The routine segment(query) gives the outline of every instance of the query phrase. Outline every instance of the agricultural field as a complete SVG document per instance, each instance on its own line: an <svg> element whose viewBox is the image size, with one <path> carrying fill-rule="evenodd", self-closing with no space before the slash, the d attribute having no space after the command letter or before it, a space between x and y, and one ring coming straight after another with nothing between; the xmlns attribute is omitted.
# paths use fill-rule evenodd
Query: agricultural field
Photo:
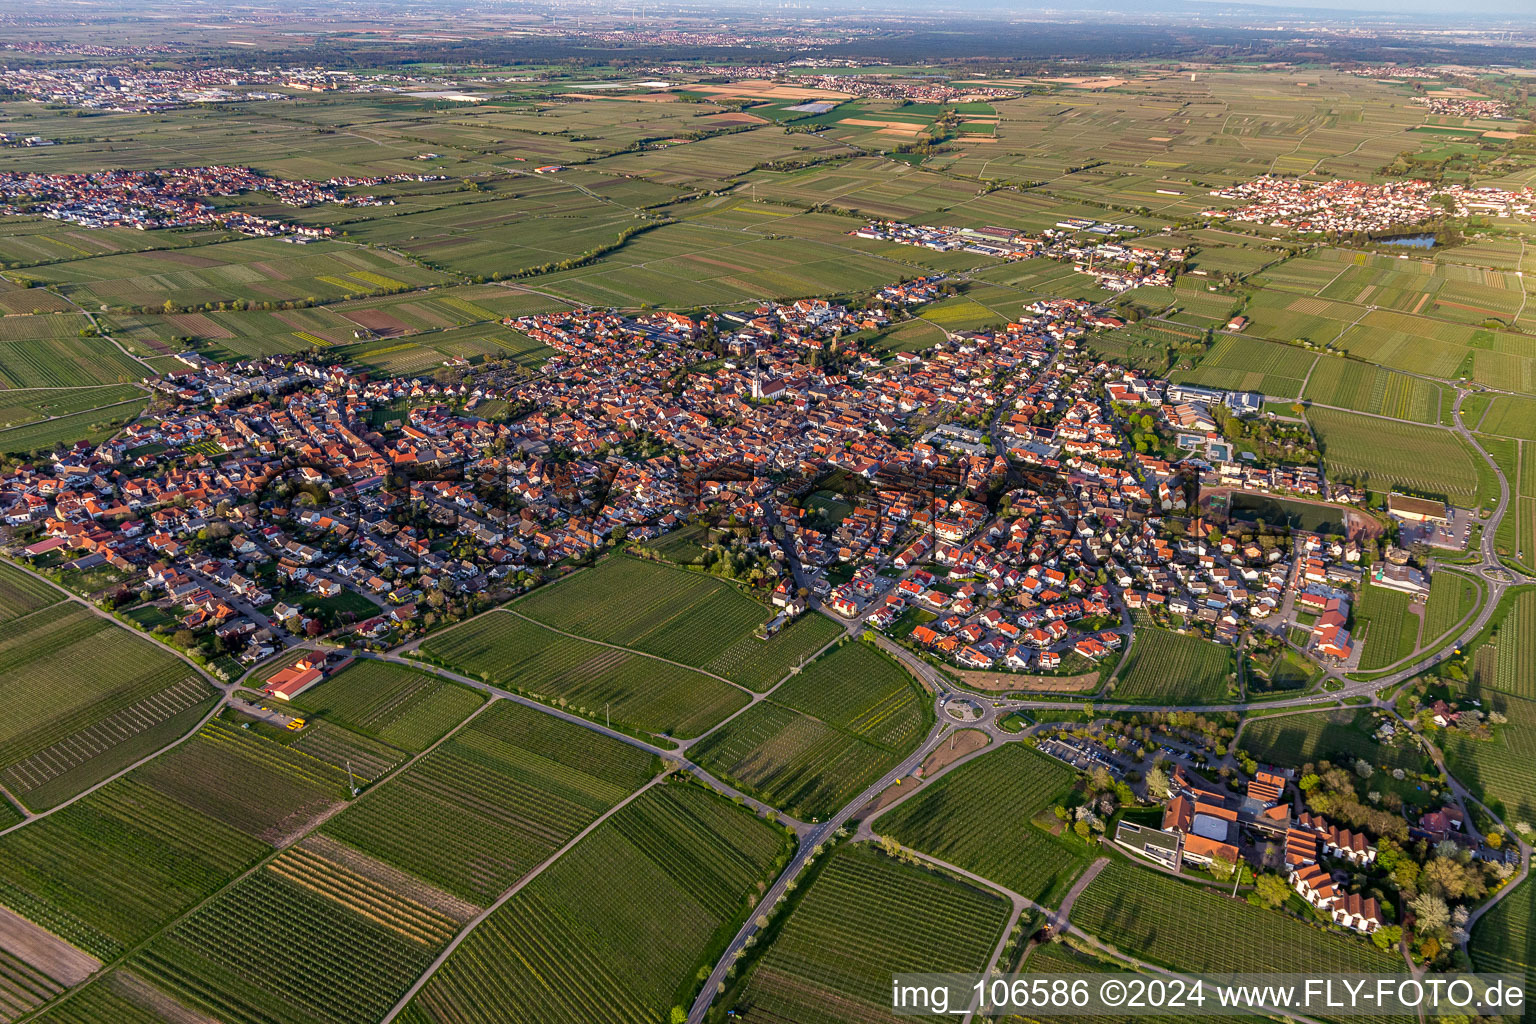
<svg viewBox="0 0 1536 1024"><path fill-rule="evenodd" d="M212 719L193 737L138 769L135 774L143 783L188 806L270 844L278 845L306 829L314 819L348 797L348 779L342 767L239 726L233 711Z"/></svg>
<svg viewBox="0 0 1536 1024"><path fill-rule="evenodd" d="M1453 504L1468 508L1488 499L1488 486L1481 480L1478 467L1468 449L1450 431L1312 406L1305 415L1318 439L1328 477L1339 482L1354 482L1379 493L1395 490L1427 495L1443 495Z"/></svg>
<svg viewBox="0 0 1536 1024"><path fill-rule="evenodd" d="M64 600L65 595L51 584L4 563L0 563L0 625L6 624Z"/></svg>
<svg viewBox="0 0 1536 1024"><path fill-rule="evenodd" d="M1368 713L1352 710L1331 711L1281 715L1249 720L1244 726L1237 745L1261 763L1294 768L1321 760L1329 760L1340 763L1361 759L1385 769L1402 768L1411 772L1423 772L1430 763L1416 746L1387 746L1373 739L1374 725Z"/></svg>
<svg viewBox="0 0 1536 1024"><path fill-rule="evenodd" d="M1122 965L1094 959L1063 943L1046 942L1035 946L1015 972L1045 975L1067 975L1118 972L1123 970ZM999 1024L1044 1024L1073 1021L1079 1024L1121 1024L1121 1016L1108 1014L1098 1015L1077 1013L1069 1015L1032 1014L1028 1017L1013 1015L1001 1018ZM1201 1014L1206 1024L1257 1024L1265 1018L1256 1015L1240 1016L1225 1016ZM1137 1014L1136 1024L1179 1024L1188 1017Z"/></svg>
<svg viewBox="0 0 1536 1024"><path fill-rule="evenodd" d="M1479 585L1472 579L1454 572L1442 569L1432 574L1430 594L1424 606L1421 646L1428 648L1436 641L1442 639L1478 605L1481 593Z"/></svg>
<svg viewBox="0 0 1536 1024"><path fill-rule="evenodd" d="M185 1003L219 1015L219 1020L343 1024L381 1019L457 930L460 923L337 863L301 849L287 851L168 930L129 963L134 973ZM279 989L271 982L275 975L283 980Z"/></svg>
<svg viewBox="0 0 1536 1024"><path fill-rule="evenodd" d="M1442 387L1426 380L1352 360L1321 357L1313 368L1302 398L1309 402L1420 423L1435 424L1440 422L1450 400Z"/></svg>
<svg viewBox="0 0 1536 1024"><path fill-rule="evenodd" d="M325 824L322 833L466 900L486 906L528 870L648 779L653 769L651 754L510 701L498 701L419 761L370 792Z"/></svg>
<svg viewBox="0 0 1536 1024"><path fill-rule="evenodd" d="M1363 586L1354 611L1356 641L1364 641L1365 645L1358 667L1364 671L1383 669L1411 655L1417 646L1420 628L1420 615L1412 611L1408 594L1382 587L1368 584Z"/></svg>
<svg viewBox="0 0 1536 1024"><path fill-rule="evenodd" d="M0 722L0 784L35 810L49 807L123 768L189 730L208 709L215 692L192 667L76 603L52 603L8 622L0 647L0 697L9 711ZM51 594L21 591L23 584L7 583L12 602L46 600Z"/></svg>
<svg viewBox="0 0 1536 1024"><path fill-rule="evenodd" d="M666 1019L673 1007L688 1007L698 986L698 972L713 960L751 909L773 871L786 860L792 840L785 833L699 786L675 782L648 790L595 829L482 922L436 972L399 1019L411 1024L537 1021L541 1024L588 1024L595 1016L614 1024L650 1024Z"/></svg>
<svg viewBox="0 0 1536 1024"><path fill-rule="evenodd" d="M801 820L831 814L887 772L921 741L931 721L928 698L907 671L861 641L848 641L818 659L764 700L732 720L689 751L698 762Z"/></svg>
<svg viewBox="0 0 1536 1024"><path fill-rule="evenodd" d="M409 668L380 661L360 660L322 684L298 696L294 703L300 710L413 753L425 749L479 707L486 698L476 690Z"/></svg>
<svg viewBox="0 0 1536 1024"><path fill-rule="evenodd" d="M1469 950L1476 971L1492 973L1511 973L1524 976L1527 989L1536 981L1536 898L1536 887L1527 878L1481 918L1473 928Z"/></svg>
<svg viewBox="0 0 1536 1024"><path fill-rule="evenodd" d="M1222 334L1215 342L1195 370L1175 372L1174 379L1179 382L1233 390L1256 391L1279 398L1292 398L1300 394L1309 369L1318 358L1316 352L1254 338Z"/></svg>
<svg viewBox="0 0 1536 1024"><path fill-rule="evenodd" d="M1520 697L1536 699L1536 611L1536 589L1523 588L1505 594L1493 618L1493 630L1487 641L1473 654L1474 679L1478 684Z"/></svg>
<svg viewBox="0 0 1536 1024"><path fill-rule="evenodd" d="M380 249L364 249L337 242L317 242L307 246L290 246L279 239L245 239L200 247L103 256L31 268L27 276L58 288L64 296L91 308L102 306L121 311L171 304L182 309L234 301L277 304L343 299L381 292L444 283L448 278Z"/></svg>
<svg viewBox="0 0 1536 1024"><path fill-rule="evenodd" d="M1113 859L1076 900L1072 913L1073 924L1128 954L1156 963L1194 973L1261 972L1273 970L1276 964L1299 965L1323 973L1343 972L1396 973L1405 969L1401 959L1383 952L1360 938L1322 931L1297 920L1238 901L1205 887L1188 884L1120 859Z"/></svg>
<svg viewBox="0 0 1536 1024"><path fill-rule="evenodd" d="M772 694L773 701L894 752L907 752L922 739L933 719L927 692L901 664L871 644L852 640L842 642L791 677Z"/></svg>
<svg viewBox="0 0 1536 1024"><path fill-rule="evenodd" d="M156 790L137 771L42 819L0 837L0 903L99 959L110 960L151 935L160 927L220 888L269 850L263 843Z"/></svg>
<svg viewBox="0 0 1536 1024"><path fill-rule="evenodd" d="M871 823L877 834L891 836L907 846L973 872L1034 901L1051 905L1058 903L1087 862L1089 851L1074 835L1062 839L1048 833L1047 828L1061 829L1061 824L1051 813L1051 807L1065 798L1074 785L1076 773L1066 765L1020 743L1006 744L949 772Z"/></svg>
<svg viewBox="0 0 1536 1024"><path fill-rule="evenodd" d="M558 585L538 590L511 606L518 613L566 632L690 665L762 690L782 677L837 635L829 620L799 630L787 629L766 643L751 636L756 627L772 618L772 611L722 580L625 556L611 556L592 568L578 573Z"/></svg>
<svg viewBox="0 0 1536 1024"><path fill-rule="evenodd" d="M0 384L7 388L68 388L138 381L153 375L146 367L125 355L108 340L101 338L64 337L21 341L0 341Z"/></svg>
<svg viewBox="0 0 1536 1024"><path fill-rule="evenodd" d="M697 735L749 703L747 692L720 679L666 661L610 646L566 636L510 610L497 609L430 639L423 647L424 653L448 666L491 683L579 713L648 733L686 738Z"/></svg>
<svg viewBox="0 0 1536 1024"><path fill-rule="evenodd" d="M1495 737L1490 740L1474 740L1455 730L1447 730L1438 736L1450 773L1509 821L1536 820L1536 789L1529 767L1536 754L1536 701L1485 690L1482 695L1485 705L1505 715L1508 723L1495 727Z"/></svg>
<svg viewBox="0 0 1536 1024"><path fill-rule="evenodd" d="M10 392L0 391L0 443L13 428L51 418L68 417L77 413L92 412L126 404L144 397L143 389L135 385L120 385L57 390Z"/></svg>
<svg viewBox="0 0 1536 1024"><path fill-rule="evenodd" d="M61 414L52 419L41 419L30 412L25 417L30 422L0 430L0 453L21 457L82 441L96 443L107 439L138 417L147 405L146 400L130 398L99 407L87 400L80 403L84 406L79 412ZM94 389L18 393L30 396L47 395L89 396ZM38 407L43 406L49 399L37 399ZM5 393L0 391L0 404L6 401ZM12 408L7 407L4 415L13 416Z"/></svg>
<svg viewBox="0 0 1536 1024"><path fill-rule="evenodd" d="M1228 697L1228 675L1232 672L1231 649L1196 636L1181 634L1156 628L1137 629L1127 660L1113 691L1118 699L1173 701L1192 704L1220 702Z"/></svg>
<svg viewBox="0 0 1536 1024"><path fill-rule="evenodd" d="M899 757L810 717L765 700L742 713L690 751L697 762L796 817L804 819L833 813L900 761Z"/></svg>
<svg viewBox="0 0 1536 1024"><path fill-rule="evenodd" d="M1518 438L1527 441L1536 441L1536 399L1505 395L1494 395L1478 429L1489 434Z"/></svg>
<svg viewBox="0 0 1536 1024"><path fill-rule="evenodd" d="M790 910L770 944L726 1002L746 1024L841 1024L852 1019L873 1024L892 1024L907 1019L889 1013L891 974L907 972L982 973L1009 917L1008 903L998 896L925 869L898 862L864 844L834 850Z"/></svg>

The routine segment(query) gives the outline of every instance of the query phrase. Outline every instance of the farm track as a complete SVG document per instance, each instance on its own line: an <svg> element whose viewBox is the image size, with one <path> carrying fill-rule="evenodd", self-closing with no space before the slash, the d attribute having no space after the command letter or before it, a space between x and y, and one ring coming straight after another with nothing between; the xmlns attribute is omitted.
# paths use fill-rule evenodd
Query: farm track
<svg viewBox="0 0 1536 1024"><path fill-rule="evenodd" d="M665 770L595 819L558 849L524 875L503 893L488 907L464 926L415 981L395 1005L378 1024L389 1024L404 1008L475 928L603 823L662 781L665 776Z"/></svg>

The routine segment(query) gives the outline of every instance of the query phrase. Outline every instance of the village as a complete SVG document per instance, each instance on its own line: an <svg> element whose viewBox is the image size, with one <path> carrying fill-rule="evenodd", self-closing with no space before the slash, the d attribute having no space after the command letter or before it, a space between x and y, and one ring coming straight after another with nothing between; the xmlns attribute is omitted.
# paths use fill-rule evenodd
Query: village
<svg viewBox="0 0 1536 1024"><path fill-rule="evenodd" d="M334 228L297 224L236 209L220 209L201 200L206 197L233 196L251 192L267 192L283 205L301 208L324 204L356 207L385 205L387 201L343 190L407 181L431 181L439 177L427 174L336 178L325 182L274 178L243 167L214 166L153 171L114 171L83 174L0 172L0 212L16 215L36 214L89 227L130 227L140 230L213 224L256 236L293 235L301 237L332 236Z"/></svg>
<svg viewBox="0 0 1536 1024"><path fill-rule="evenodd" d="M623 315L592 310L509 318L505 324L551 351L538 374L509 376L452 361L433 377L379 379L295 356L217 364L184 352L185 369L152 382L162 411L97 446L80 444L0 476L0 512L24 558L53 571L100 572L120 581L115 601L229 673L320 634L375 647L417 636L616 545L644 545L693 522L745 527L724 553L740 579L793 612L810 605L884 633L936 663L962 670L1072 675L1120 657L1139 620L1233 644L1249 633L1282 637L1302 626L1307 654L1325 664L1352 667L1351 604L1361 586L1397 587L1423 601L1428 575L1352 540L1296 533L1289 541L1210 530L1198 517L1196 486L1317 496L1326 490L1316 465L1253 467L1234 460L1168 459L1138 451L1129 434L1150 428L1183 439L1216 403L1247 416L1257 409L1243 394L1169 384L1081 354L1082 339L1123 324L1086 300L1039 300L1003 331L959 332L928 352L883 356L865 341L945 293L942 274L887 286L854 309L817 298L695 317L669 312ZM217 174L196 188L262 187L263 180ZM487 402L504 403L516 416L486 420L476 413ZM1444 521L1447 509L1422 502L1414 518ZM336 194L324 185L296 199Z"/></svg>
<svg viewBox="0 0 1536 1024"><path fill-rule="evenodd" d="M1422 224L1437 218L1480 215L1504 218L1515 216L1528 217L1536 210L1536 191L1527 186L1515 191L1489 186L1469 186L1457 183L1438 185L1423 181L1400 181L1377 184L1346 180L1312 182L1294 178L1265 175L1254 180L1211 191L1210 195L1243 204L1231 209L1207 209L1204 217L1249 222L1305 232L1346 233L1379 231Z"/></svg>
<svg viewBox="0 0 1536 1024"><path fill-rule="evenodd" d="M1152 248L1125 242L1109 241L1097 242L1080 240L1079 233L1106 236L1140 233L1135 226L1070 217L1036 236L1006 228L991 227L969 228L930 227L890 221L872 223L851 233L854 237L895 242L947 252L964 252L1010 260L1040 257L1072 263L1076 271L1093 276L1104 290L1120 292L1142 286L1169 286L1188 253L1178 248Z"/></svg>

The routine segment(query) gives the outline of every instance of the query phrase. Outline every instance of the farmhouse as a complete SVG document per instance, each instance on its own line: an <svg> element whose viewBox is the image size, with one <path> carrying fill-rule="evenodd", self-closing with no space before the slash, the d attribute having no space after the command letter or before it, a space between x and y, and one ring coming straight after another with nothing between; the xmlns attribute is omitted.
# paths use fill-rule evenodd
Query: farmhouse
<svg viewBox="0 0 1536 1024"><path fill-rule="evenodd" d="M289 701L324 679L325 652L307 652L291 665L275 673L262 688L262 692L280 700Z"/></svg>

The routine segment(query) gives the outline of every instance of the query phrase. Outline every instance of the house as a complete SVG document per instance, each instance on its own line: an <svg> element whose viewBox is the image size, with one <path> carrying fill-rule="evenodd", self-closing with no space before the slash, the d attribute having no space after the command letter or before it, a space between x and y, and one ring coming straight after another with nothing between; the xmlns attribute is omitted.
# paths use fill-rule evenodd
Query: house
<svg viewBox="0 0 1536 1024"><path fill-rule="evenodd" d="M325 653L311 651L301 655L298 660L274 674L262 688L262 692L279 700L288 701L324 679Z"/></svg>
<svg viewBox="0 0 1536 1024"><path fill-rule="evenodd" d="M1349 893L1334 904L1332 910L1332 919L1338 924L1368 934L1373 933L1383 925L1381 910L1378 902L1374 898L1364 897L1357 893Z"/></svg>
<svg viewBox="0 0 1536 1024"><path fill-rule="evenodd" d="M1290 873L1288 879L1293 888L1311 905L1320 909L1327 909L1340 899L1341 895L1331 875L1317 863L1297 866Z"/></svg>

